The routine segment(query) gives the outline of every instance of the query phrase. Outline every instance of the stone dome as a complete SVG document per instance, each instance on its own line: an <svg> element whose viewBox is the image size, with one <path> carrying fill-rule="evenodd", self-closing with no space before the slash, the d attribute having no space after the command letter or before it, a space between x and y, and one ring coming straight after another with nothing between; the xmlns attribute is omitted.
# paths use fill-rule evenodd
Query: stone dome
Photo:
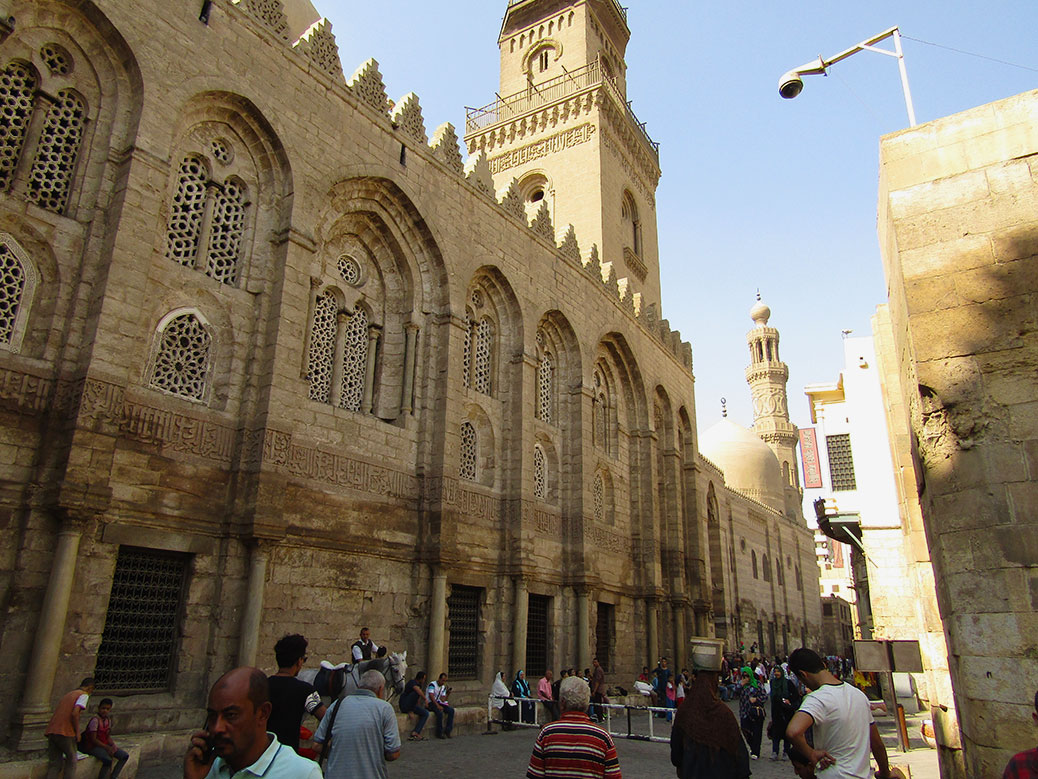
<svg viewBox="0 0 1038 779"><path fill-rule="evenodd" d="M283 6L289 28L290 39L295 42L315 22L320 20L321 16L317 11L310 0L283 0Z"/></svg>
<svg viewBox="0 0 1038 779"><path fill-rule="evenodd" d="M724 471L726 486L779 511L784 511L784 488L779 461L769 446L754 432L724 417L699 437L699 449L704 456Z"/></svg>
<svg viewBox="0 0 1038 779"><path fill-rule="evenodd" d="M771 315L771 309L761 299L759 293L756 302L750 311L750 317L757 325L762 327L767 325Z"/></svg>

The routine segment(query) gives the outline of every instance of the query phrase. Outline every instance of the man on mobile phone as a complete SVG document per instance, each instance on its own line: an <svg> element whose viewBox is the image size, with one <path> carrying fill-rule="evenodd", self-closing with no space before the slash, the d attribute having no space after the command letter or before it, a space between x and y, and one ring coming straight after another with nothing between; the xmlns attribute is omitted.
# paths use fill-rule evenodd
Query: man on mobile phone
<svg viewBox="0 0 1038 779"><path fill-rule="evenodd" d="M183 763L183 779L227 779L244 770L258 777L268 776L280 779L324 779L321 770L316 763L300 756L292 749L281 744L273 733L266 731L271 709L267 676L258 668L240 667L226 673L212 686L208 699L205 729L194 733Z"/></svg>

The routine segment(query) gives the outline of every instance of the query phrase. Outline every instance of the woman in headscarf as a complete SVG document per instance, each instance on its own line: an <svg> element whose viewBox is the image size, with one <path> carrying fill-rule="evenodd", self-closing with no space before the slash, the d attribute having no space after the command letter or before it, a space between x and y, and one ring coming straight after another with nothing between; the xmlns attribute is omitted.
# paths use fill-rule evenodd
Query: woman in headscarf
<svg viewBox="0 0 1038 779"><path fill-rule="evenodd" d="M517 705L515 701L511 699L512 695L503 680L503 672L499 671L496 675L492 688L491 695L491 703L492 707L499 710L501 715L501 719L506 723L510 723L515 721L517 712ZM509 730L513 727L511 724L504 724L504 729Z"/></svg>
<svg viewBox="0 0 1038 779"><path fill-rule="evenodd" d="M719 678L716 672L699 670L691 683L685 698L677 712L671 735L671 762L677 769L678 779L744 779L751 775L747 748L740 734L739 725L730 709L719 700L717 691Z"/></svg>
<svg viewBox="0 0 1038 779"><path fill-rule="evenodd" d="M782 754L788 754L791 746L785 736L785 732L791 718L799 707L801 699L798 691L785 675L781 666L776 665L773 669L773 675L770 681L771 717L771 723L769 727L769 733L773 746L772 760L780 759L779 743L785 742Z"/></svg>
<svg viewBox="0 0 1038 779"><path fill-rule="evenodd" d="M520 669L517 672L512 684L512 693L515 698L531 698L532 696L529 685L526 680L524 671ZM534 723L534 702L525 700L520 702L521 710L521 722Z"/></svg>
<svg viewBox="0 0 1038 779"><path fill-rule="evenodd" d="M748 666L744 666L741 670L741 679L742 689L740 695L740 726L749 746L752 759L758 759L760 754L763 726L765 715L764 705L768 698L767 693L761 688L756 679L753 670Z"/></svg>

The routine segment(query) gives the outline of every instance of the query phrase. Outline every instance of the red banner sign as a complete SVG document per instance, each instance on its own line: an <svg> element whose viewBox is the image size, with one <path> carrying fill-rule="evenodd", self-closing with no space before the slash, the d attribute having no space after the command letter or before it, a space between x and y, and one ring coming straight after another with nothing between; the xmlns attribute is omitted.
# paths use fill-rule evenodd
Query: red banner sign
<svg viewBox="0 0 1038 779"><path fill-rule="evenodd" d="M805 488L810 489L823 487L816 433L814 428L799 429L800 445Z"/></svg>

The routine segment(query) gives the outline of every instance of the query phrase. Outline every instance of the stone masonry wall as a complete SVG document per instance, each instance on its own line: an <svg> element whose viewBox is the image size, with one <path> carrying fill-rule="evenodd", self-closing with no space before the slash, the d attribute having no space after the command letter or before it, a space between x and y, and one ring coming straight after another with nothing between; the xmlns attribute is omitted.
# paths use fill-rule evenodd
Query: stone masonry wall
<svg viewBox="0 0 1038 779"><path fill-rule="evenodd" d="M911 420L923 515L950 652L950 665L968 776L998 776L1012 753L1031 747L1033 695L1038 685L1038 623L1034 568L1038 560L1038 485L1038 390L1033 379L1038 350L1035 303L1038 286L1038 93L1029 92L883 138L881 146L879 225L897 359Z"/></svg>

